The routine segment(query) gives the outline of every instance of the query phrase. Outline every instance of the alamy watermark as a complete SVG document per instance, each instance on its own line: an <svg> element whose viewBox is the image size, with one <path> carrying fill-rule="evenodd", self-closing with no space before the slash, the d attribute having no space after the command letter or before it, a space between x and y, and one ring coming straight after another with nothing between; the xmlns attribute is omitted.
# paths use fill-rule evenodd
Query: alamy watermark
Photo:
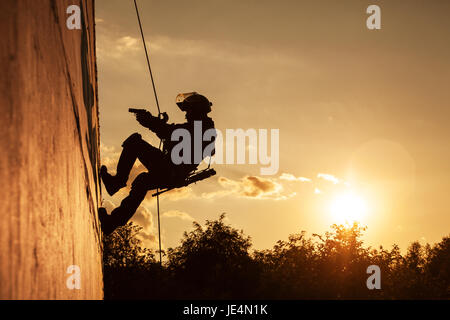
<svg viewBox="0 0 450 320"><path fill-rule="evenodd" d="M79 6L77 5L69 5L71 6L67 7L66 13L70 15L67 19L66 21L66 25L69 30L80 30L81 28L81 10Z"/></svg>
<svg viewBox="0 0 450 320"><path fill-rule="evenodd" d="M71 275L66 279L66 286L69 290L73 290L77 289L77 290L81 289L81 270L79 266L77 265L71 265L67 268L66 273Z"/></svg>
<svg viewBox="0 0 450 320"><path fill-rule="evenodd" d="M375 265L371 265L366 269L367 274L371 274L367 280L366 285L369 290L377 289L381 289L381 271L379 266Z"/></svg>
<svg viewBox="0 0 450 320"><path fill-rule="evenodd" d="M381 10L379 6L377 5L371 5L367 8L366 13L371 15L366 19L366 25L369 30L380 30L381 28Z"/></svg>
<svg viewBox="0 0 450 320"><path fill-rule="evenodd" d="M249 164L253 165L260 164L264 166L260 168L260 175L273 175L277 174L279 167L279 129L270 129L270 151L269 153L268 129L225 129L225 135L226 149L224 153L224 136L219 129L208 129L202 135L202 121L194 121L194 137L191 137L191 132L186 129L180 128L173 131L171 137L171 141L178 142L171 151L171 159L174 164L191 164L192 160L195 164L201 163L202 159L210 157L215 149L215 153L211 159L211 164ZM202 147L204 142L210 142L206 147ZM192 156L192 142L194 147ZM248 162L246 156L248 153Z"/></svg>
<svg viewBox="0 0 450 320"><path fill-rule="evenodd" d="M66 25L69 30L81 30L81 8L77 5L71 5L67 7L66 13L69 15L66 21ZM381 8L377 5L369 5L366 10L366 13L371 15L366 19L366 27L370 30L377 30L381 29Z"/></svg>

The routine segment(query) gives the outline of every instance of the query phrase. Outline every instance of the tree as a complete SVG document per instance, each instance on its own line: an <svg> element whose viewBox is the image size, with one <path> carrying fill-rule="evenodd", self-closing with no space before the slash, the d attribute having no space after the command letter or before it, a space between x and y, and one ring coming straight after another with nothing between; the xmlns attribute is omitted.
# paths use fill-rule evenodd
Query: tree
<svg viewBox="0 0 450 320"><path fill-rule="evenodd" d="M438 243L431 248L428 255L427 263L424 267L425 273L427 277L427 286L432 289L430 295L434 296L441 299L450 299L450 236L448 236L443 238L441 242Z"/></svg>
<svg viewBox="0 0 450 320"><path fill-rule="evenodd" d="M204 229L199 223L194 223L194 230L185 234L180 246L174 249L169 249L168 254L169 261L168 266L174 277L174 286L173 291L177 293L178 297L227 299L243 297L247 297L252 290L252 281L255 276L253 263L248 251L251 246L251 238L244 236L243 231L239 231L224 223L226 214L222 214L216 222L207 220Z"/></svg>
<svg viewBox="0 0 450 320"><path fill-rule="evenodd" d="M137 237L142 228L130 222L125 226L116 229L114 232L103 239L104 267L141 267L155 261L153 253L148 249L141 247L142 243Z"/></svg>
<svg viewBox="0 0 450 320"><path fill-rule="evenodd" d="M155 260L153 251L143 248L137 236L141 228L130 223L104 239L104 278L106 299L151 299L155 298L178 299L364 299L450 299L450 236L433 246L413 242L403 256L396 244L389 250L382 248L374 249L365 247L361 239L365 229L357 223L350 226L334 225L323 235L306 236L306 232L290 235L287 241L278 241L272 249L251 252L251 237L225 223L225 213L217 220L211 221L207 220L204 226L194 222L194 229L185 234L179 246L168 250L168 260L161 268ZM366 287L367 269L371 265L378 265L381 271L381 290L370 290Z"/></svg>
<svg viewBox="0 0 450 320"><path fill-rule="evenodd" d="M142 243L137 236L142 228L130 222L126 225L117 229L111 234L103 239L104 288L105 294L105 299L130 299L154 296L154 288L158 285L161 278L161 271L158 264L155 260L153 252L148 249L142 247Z"/></svg>

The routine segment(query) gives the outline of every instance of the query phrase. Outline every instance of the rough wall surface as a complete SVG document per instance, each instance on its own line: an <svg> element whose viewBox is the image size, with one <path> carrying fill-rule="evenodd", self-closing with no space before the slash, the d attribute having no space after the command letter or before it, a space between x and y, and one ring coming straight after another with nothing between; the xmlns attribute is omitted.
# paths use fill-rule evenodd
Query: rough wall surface
<svg viewBox="0 0 450 320"><path fill-rule="evenodd" d="M2 33L0 52L1 79L0 84L0 178L2 185L2 196L0 200L0 299L103 299L101 252L101 236L97 214L100 191L98 179L99 139L95 53L94 0L1 0L0 5L0 29ZM82 30L70 30L66 27L67 9L72 4L81 6ZM69 289L66 282L70 276L66 271L72 264L80 267L80 289Z"/></svg>

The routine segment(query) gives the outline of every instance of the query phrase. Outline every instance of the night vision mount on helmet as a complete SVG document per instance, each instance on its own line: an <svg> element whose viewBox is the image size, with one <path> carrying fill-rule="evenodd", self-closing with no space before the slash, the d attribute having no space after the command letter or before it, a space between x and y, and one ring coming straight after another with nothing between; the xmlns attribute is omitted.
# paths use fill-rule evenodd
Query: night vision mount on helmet
<svg viewBox="0 0 450 320"><path fill-rule="evenodd" d="M182 111L187 112L203 113L206 114L211 112L211 106L213 105L205 96L201 95L196 92L191 92L189 93L181 93L177 95L176 100L177 105Z"/></svg>

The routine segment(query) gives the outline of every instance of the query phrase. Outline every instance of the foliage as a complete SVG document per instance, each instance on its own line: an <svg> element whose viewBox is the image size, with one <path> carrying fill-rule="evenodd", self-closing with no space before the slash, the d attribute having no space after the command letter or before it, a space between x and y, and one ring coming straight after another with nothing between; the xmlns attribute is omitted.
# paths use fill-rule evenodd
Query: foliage
<svg viewBox="0 0 450 320"><path fill-rule="evenodd" d="M335 225L323 235L314 234L310 238L303 232L289 236L288 241L278 241L273 248L251 252L251 238L226 223L224 213L216 221L206 221L204 226L194 222L194 230L185 234L179 246L168 250L166 262L161 268L155 260L154 253L144 249L137 236L141 228L129 223L104 239L104 259L105 299L153 299L157 298L188 299L450 299L450 236L433 246L413 242L403 256L395 244L389 251L381 246L377 249L364 247L361 238L365 229L356 223L351 226ZM381 270L382 290L367 290L366 281L369 276L366 272L368 265L378 265Z"/></svg>
<svg viewBox="0 0 450 320"><path fill-rule="evenodd" d="M178 248L168 250L168 263L167 267L173 275L176 286L172 290L179 297L202 298L216 297L226 299L245 297L250 290L251 281L254 264L248 251L251 246L251 239L244 236L243 232L224 224L225 215L223 213L217 221L206 221L205 228L194 222L194 230L189 233L185 233L181 244Z"/></svg>
<svg viewBox="0 0 450 320"><path fill-rule="evenodd" d="M111 234L103 239L103 253L104 291L105 299L133 299L145 296L152 297L147 290L148 286L160 285L161 272L159 265L155 260L154 255L150 250L142 247L142 243L137 237L142 227L137 226L130 222L126 226L118 228ZM145 282L147 286L140 286L141 282ZM158 278L154 277L158 274Z"/></svg>

